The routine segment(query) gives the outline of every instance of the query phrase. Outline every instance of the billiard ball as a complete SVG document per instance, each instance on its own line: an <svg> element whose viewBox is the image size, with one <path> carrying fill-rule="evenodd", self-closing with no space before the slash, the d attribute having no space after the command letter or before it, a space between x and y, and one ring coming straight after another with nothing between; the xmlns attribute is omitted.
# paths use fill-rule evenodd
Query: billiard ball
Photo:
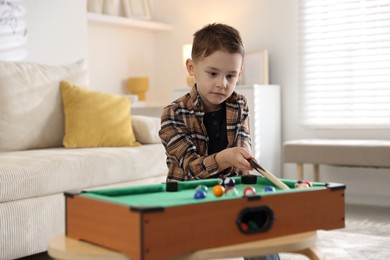
<svg viewBox="0 0 390 260"><path fill-rule="evenodd" d="M302 180L298 180L295 184L295 188L307 188L312 187L312 184L310 182Z"/></svg>
<svg viewBox="0 0 390 260"><path fill-rule="evenodd" d="M259 226L257 222L252 220L251 220L247 223L250 230L255 230L259 228Z"/></svg>
<svg viewBox="0 0 390 260"><path fill-rule="evenodd" d="M205 191L203 190L196 190L194 195L194 199L202 199L206 198L207 195Z"/></svg>
<svg viewBox="0 0 390 260"><path fill-rule="evenodd" d="M221 185L218 184L214 186L212 190L213 194L217 197L219 197L223 196L224 192L225 192L225 188Z"/></svg>
<svg viewBox="0 0 390 260"><path fill-rule="evenodd" d="M236 188L232 186L228 186L225 190L225 195L230 196L238 196L238 194L239 194L237 189Z"/></svg>
<svg viewBox="0 0 390 260"><path fill-rule="evenodd" d="M303 182L294 186L298 189L303 188L310 188L309 184L305 182Z"/></svg>
<svg viewBox="0 0 390 260"><path fill-rule="evenodd" d="M247 223L243 222L241 224L240 222L241 229L245 231L249 230L249 227Z"/></svg>
<svg viewBox="0 0 390 260"><path fill-rule="evenodd" d="M196 190L202 190L206 192L207 194L208 188L206 185L200 185L196 187Z"/></svg>
<svg viewBox="0 0 390 260"><path fill-rule="evenodd" d="M256 195L256 191L254 187L249 186L247 187L243 190L243 194L245 197L249 197L254 196Z"/></svg>
<svg viewBox="0 0 390 260"><path fill-rule="evenodd" d="M225 177L220 177L218 180L218 184L224 186L225 186Z"/></svg>
<svg viewBox="0 0 390 260"><path fill-rule="evenodd" d="M263 188L263 191L266 192L272 192L276 191L275 187L271 186L267 186Z"/></svg>
<svg viewBox="0 0 390 260"><path fill-rule="evenodd" d="M224 179L224 186L226 187L230 187L235 186L235 180L232 178L228 178Z"/></svg>

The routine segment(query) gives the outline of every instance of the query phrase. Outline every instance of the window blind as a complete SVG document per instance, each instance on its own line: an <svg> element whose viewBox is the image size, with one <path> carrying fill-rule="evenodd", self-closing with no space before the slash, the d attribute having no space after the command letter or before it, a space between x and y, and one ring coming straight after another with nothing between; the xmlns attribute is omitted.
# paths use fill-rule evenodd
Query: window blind
<svg viewBox="0 0 390 260"><path fill-rule="evenodd" d="M390 127L390 0L300 0L299 8L300 18L299 22L300 42L300 81L302 89L301 101L303 118L303 124L310 127L340 127L344 128L367 127Z"/></svg>

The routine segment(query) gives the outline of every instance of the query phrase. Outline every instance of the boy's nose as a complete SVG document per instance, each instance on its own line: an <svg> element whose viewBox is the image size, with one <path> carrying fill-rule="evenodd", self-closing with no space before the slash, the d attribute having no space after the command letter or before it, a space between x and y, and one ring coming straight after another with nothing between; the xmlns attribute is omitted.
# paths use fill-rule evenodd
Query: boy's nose
<svg viewBox="0 0 390 260"><path fill-rule="evenodd" d="M218 87L222 88L226 88L227 86L227 79L224 77L220 77L218 81Z"/></svg>

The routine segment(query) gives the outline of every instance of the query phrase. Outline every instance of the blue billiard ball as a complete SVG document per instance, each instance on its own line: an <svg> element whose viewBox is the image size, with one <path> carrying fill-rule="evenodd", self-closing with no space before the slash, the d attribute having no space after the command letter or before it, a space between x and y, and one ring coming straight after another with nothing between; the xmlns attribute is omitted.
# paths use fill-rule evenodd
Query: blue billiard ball
<svg viewBox="0 0 390 260"><path fill-rule="evenodd" d="M206 192L207 194L208 188L206 185L198 185L196 188L196 190L202 190Z"/></svg>
<svg viewBox="0 0 390 260"><path fill-rule="evenodd" d="M232 178L226 178L224 181L224 186L231 187L235 186L235 180Z"/></svg>
<svg viewBox="0 0 390 260"><path fill-rule="evenodd" d="M268 186L264 187L263 191L266 192L272 192L276 191L275 187L271 186Z"/></svg>
<svg viewBox="0 0 390 260"><path fill-rule="evenodd" d="M196 190L194 195L194 199L202 199L206 198L207 194L206 191L198 189L199 190Z"/></svg>

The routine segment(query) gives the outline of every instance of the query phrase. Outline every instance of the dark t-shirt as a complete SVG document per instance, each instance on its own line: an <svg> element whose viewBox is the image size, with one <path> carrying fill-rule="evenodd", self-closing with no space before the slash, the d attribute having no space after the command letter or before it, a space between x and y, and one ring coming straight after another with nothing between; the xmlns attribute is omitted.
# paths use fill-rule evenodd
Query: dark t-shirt
<svg viewBox="0 0 390 260"><path fill-rule="evenodd" d="M211 112L206 112L204 115L204 123L209 137L208 152L209 155L220 151L226 148L228 143L227 139L226 120L226 108L224 104L220 110Z"/></svg>

